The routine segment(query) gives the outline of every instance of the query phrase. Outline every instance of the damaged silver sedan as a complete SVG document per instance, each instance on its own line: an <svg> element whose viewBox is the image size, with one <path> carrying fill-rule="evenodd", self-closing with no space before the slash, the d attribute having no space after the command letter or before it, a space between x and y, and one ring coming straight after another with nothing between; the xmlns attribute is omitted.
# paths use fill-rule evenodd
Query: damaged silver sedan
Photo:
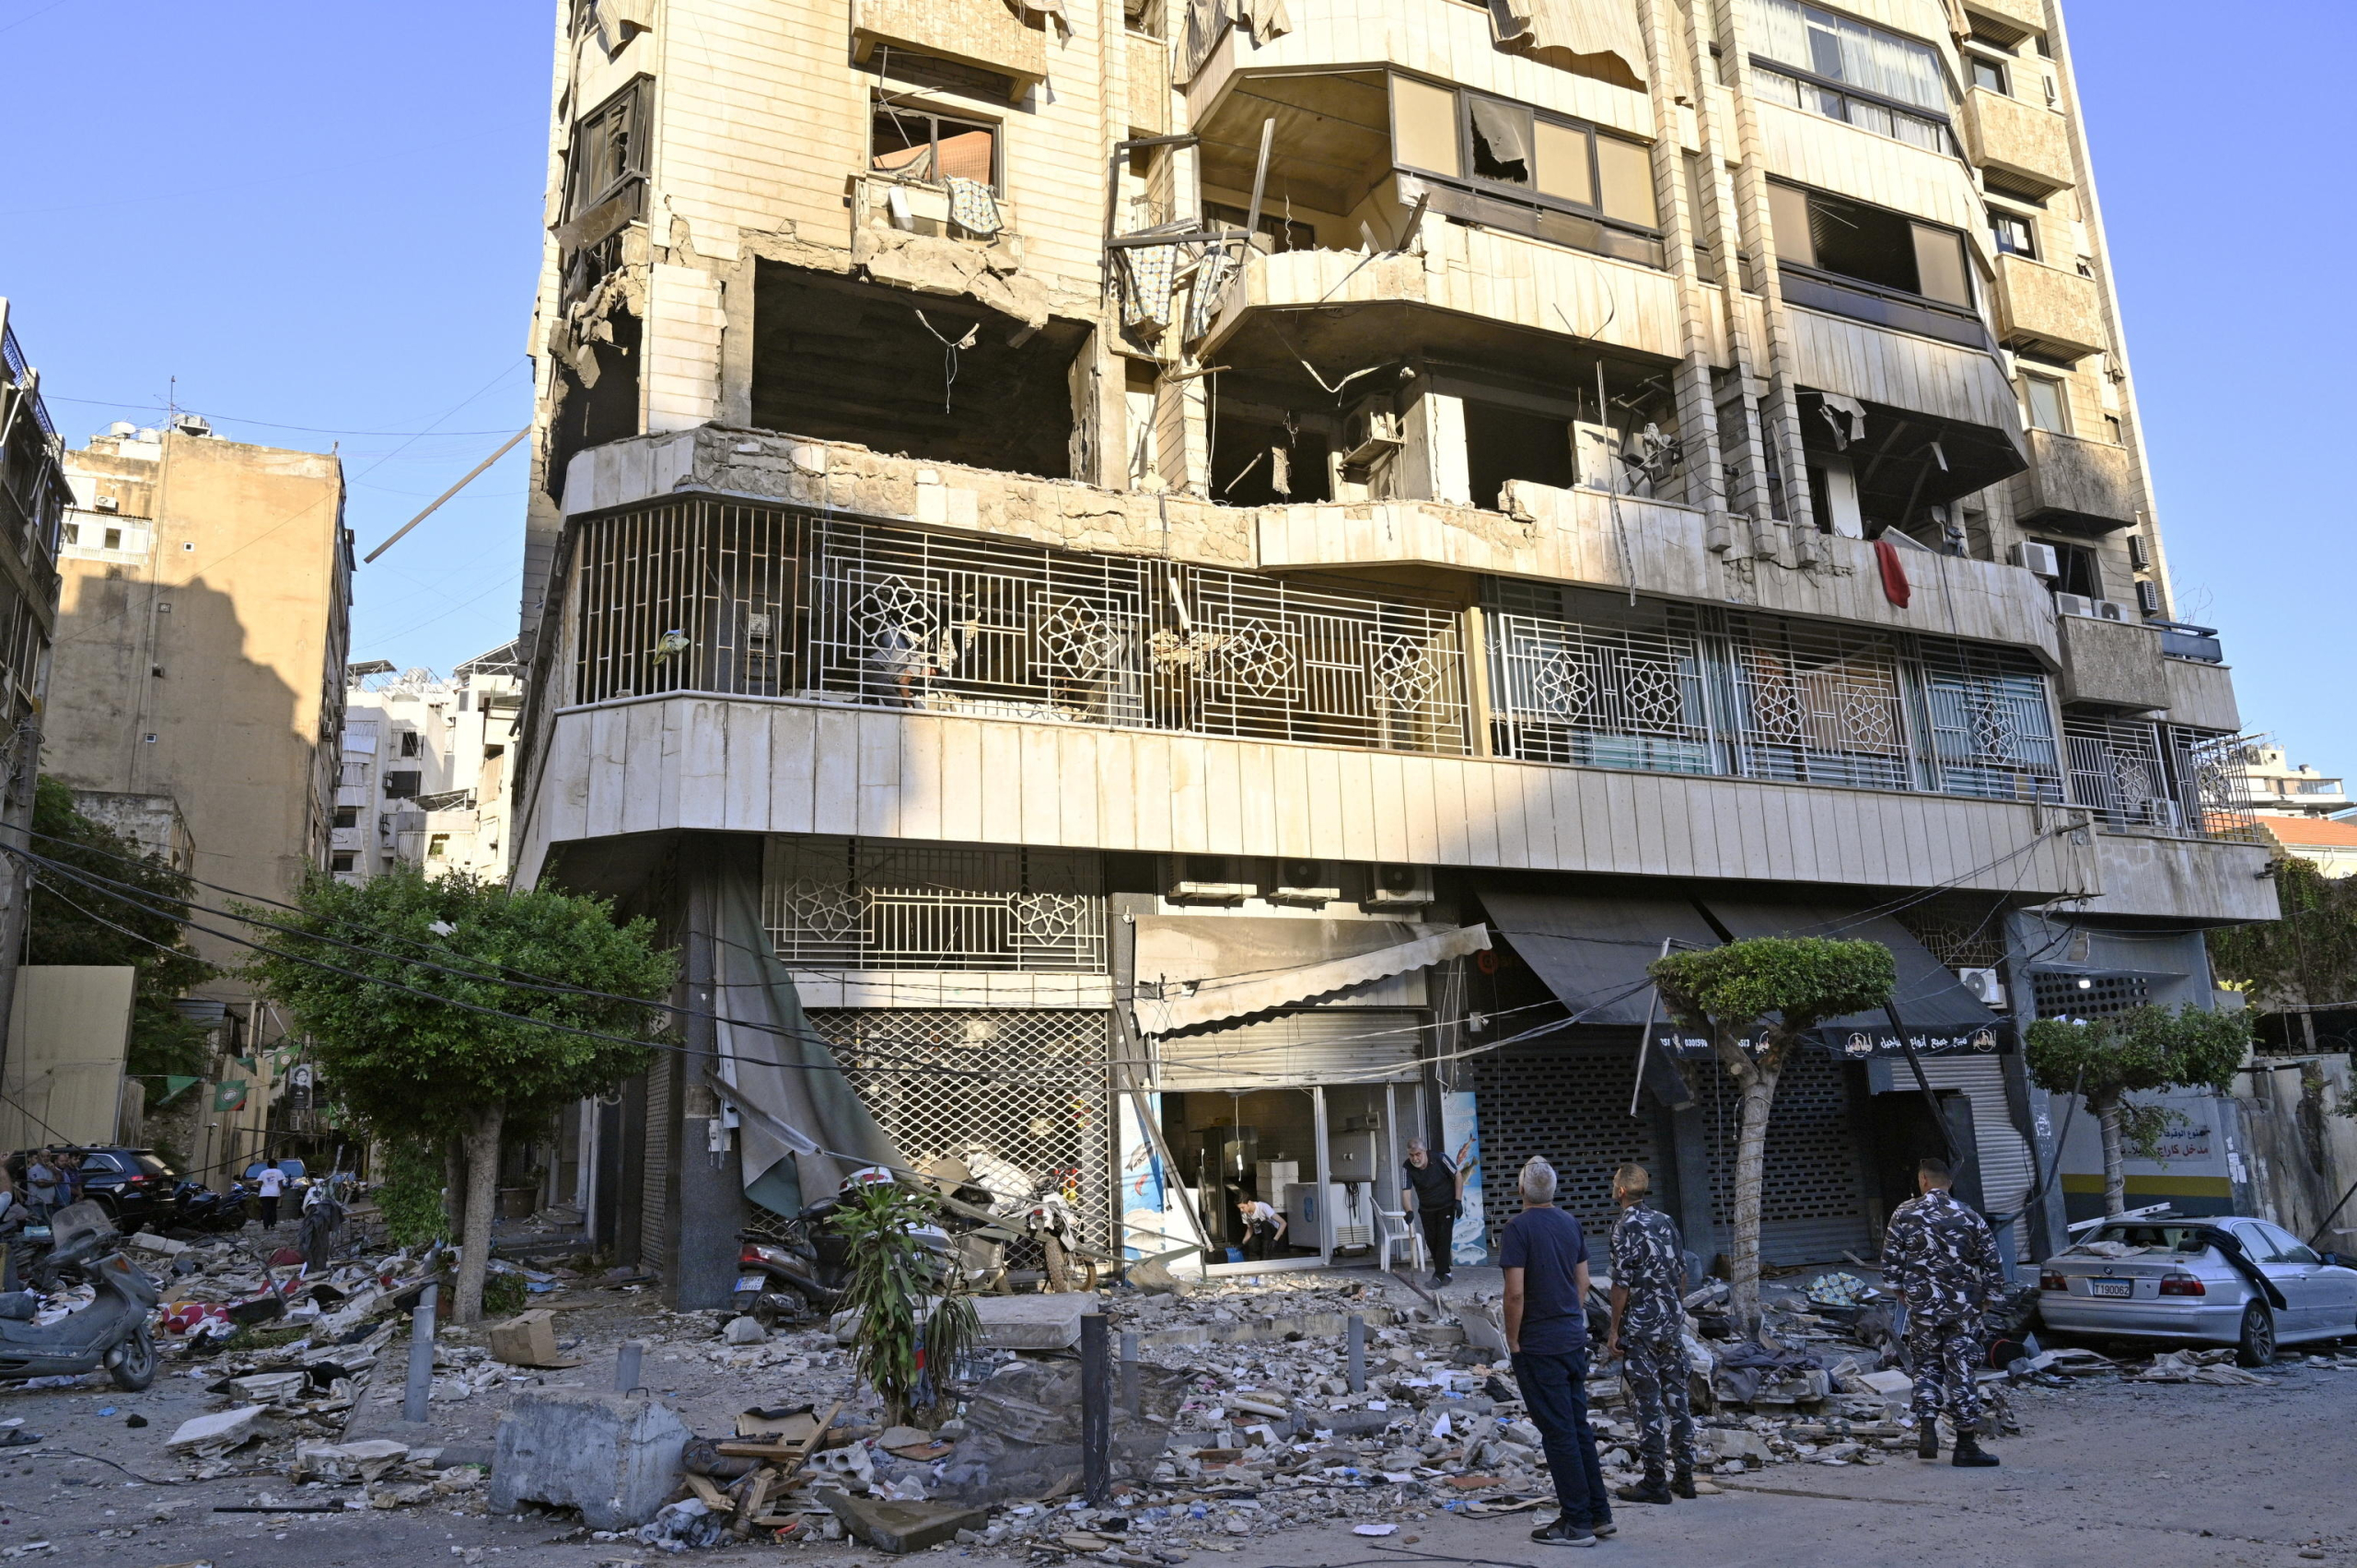
<svg viewBox="0 0 2357 1568"><path fill-rule="evenodd" d="M2048 1329L2064 1333L2235 1345L2240 1365L2256 1367L2273 1361L2278 1345L2357 1336L2357 1271L2337 1254L2316 1252L2278 1226L2246 1216L2194 1218L2142 1217L2110 1221L2042 1266L2039 1316Z"/></svg>

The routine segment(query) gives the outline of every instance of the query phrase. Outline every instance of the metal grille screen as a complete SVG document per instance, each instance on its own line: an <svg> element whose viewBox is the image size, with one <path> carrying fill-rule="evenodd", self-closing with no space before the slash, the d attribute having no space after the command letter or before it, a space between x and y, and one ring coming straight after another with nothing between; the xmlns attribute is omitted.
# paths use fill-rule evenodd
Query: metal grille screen
<svg viewBox="0 0 2357 1568"><path fill-rule="evenodd" d="M1864 1204L1849 1093L1841 1062L1806 1051L1794 1057L1782 1077L1768 1129L1762 1196L1761 1256L1771 1264L1830 1261L1846 1249L1864 1255L1874 1243ZM1733 1179L1737 1143L1738 1097L1726 1074L1713 1062L1685 1064L1707 1120L1714 1222L1724 1226L1731 1222Z"/></svg>
<svg viewBox="0 0 2357 1568"><path fill-rule="evenodd" d="M2138 975L2084 974L2059 971L2036 971L2032 977L2038 1016L2042 1018L2086 1018L2117 1016L2146 1005L2151 1001L2147 979Z"/></svg>
<svg viewBox="0 0 2357 1568"><path fill-rule="evenodd" d="M1157 1086L1166 1090L1277 1087L1314 1083L1364 1082L1414 1073L1423 1013L1402 1009L1353 1008L1299 1010L1226 1028L1164 1038L1157 1043Z"/></svg>
<svg viewBox="0 0 2357 1568"><path fill-rule="evenodd" d="M900 1151L914 1165L940 1156L1003 1162L1036 1186L1054 1175L1077 1208L1086 1241L1100 1249L1109 1244L1112 1176L1108 1119L1106 1015L1084 1010L940 1010L833 1009L810 1011L810 1023L833 1050L851 1083Z"/></svg>
<svg viewBox="0 0 2357 1568"><path fill-rule="evenodd" d="M1560 1047L1540 1052L1493 1053L1472 1059L1481 1139L1486 1223L1494 1234L1520 1211L1515 1178L1521 1167L1533 1156L1544 1156L1559 1174L1559 1203L1575 1214L1592 1237L1601 1237L1616 1212L1610 1194L1611 1172L1623 1162L1645 1165L1661 1179L1650 1116L1634 1120L1627 1113L1637 1065L1633 1048Z"/></svg>

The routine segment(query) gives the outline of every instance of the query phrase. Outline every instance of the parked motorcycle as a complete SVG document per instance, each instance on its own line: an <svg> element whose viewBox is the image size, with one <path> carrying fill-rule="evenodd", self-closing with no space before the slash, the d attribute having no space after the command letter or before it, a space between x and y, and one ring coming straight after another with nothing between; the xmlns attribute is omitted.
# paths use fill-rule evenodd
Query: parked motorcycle
<svg viewBox="0 0 2357 1568"><path fill-rule="evenodd" d="M737 1310L766 1324L833 1309L851 1276L850 1243L830 1223L843 1206L841 1194L805 1206L775 1233L740 1232L739 1272L732 1299ZM1004 1275L1004 1246L1016 1236L985 1211L973 1210L953 1199L945 1202L947 1223L920 1225L913 1234L934 1255L951 1260L968 1290L996 1288ZM842 1193L866 1182L895 1180L890 1172L871 1167L846 1179Z"/></svg>
<svg viewBox="0 0 2357 1568"><path fill-rule="evenodd" d="M1058 1294L1075 1290L1095 1291L1097 1282L1097 1262L1075 1255L1080 1246L1077 1216L1061 1184L1052 1181L1032 1196L1021 1214L1025 1231L1041 1248L1046 1291Z"/></svg>
<svg viewBox="0 0 2357 1568"><path fill-rule="evenodd" d="M246 1215L242 1192L227 1195L194 1181L180 1180L174 1193L168 1227L203 1232L217 1232L241 1230Z"/></svg>
<svg viewBox="0 0 2357 1568"><path fill-rule="evenodd" d="M155 1281L122 1254L113 1227L98 1203L86 1200L59 1210L51 1219L49 1249L32 1263L31 1276L39 1289L0 1294L0 1378L82 1375L104 1366L118 1388L133 1393L145 1389L155 1377L158 1362L151 1318L160 1295ZM96 1294L90 1304L48 1325L35 1324L43 1295L75 1281L89 1283Z"/></svg>

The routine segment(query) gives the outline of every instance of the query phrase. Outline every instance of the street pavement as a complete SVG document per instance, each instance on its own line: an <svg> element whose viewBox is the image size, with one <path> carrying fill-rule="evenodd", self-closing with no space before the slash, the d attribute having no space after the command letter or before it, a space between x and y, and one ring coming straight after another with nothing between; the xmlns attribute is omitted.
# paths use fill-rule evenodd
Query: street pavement
<svg viewBox="0 0 2357 1568"><path fill-rule="evenodd" d="M2357 1374L2285 1364L2270 1388L2123 1384L2107 1378L2065 1389L2023 1388L2014 1398L2025 1434L1991 1445L2003 1468L1968 1471L1904 1458L1874 1467L1788 1464L1723 1480L1725 1493L1665 1508L1620 1505L1620 1534L1588 1552L1535 1546L1527 1537L1541 1514L1473 1518L1441 1512L1400 1519L1394 1536L1364 1539L1340 1528L1239 1535L1231 1552L1196 1551L1192 1568L1294 1568L1518 1564L1561 1557L1649 1568L1705 1563L1834 1568L1955 1562L1980 1568L2177 1568L2180 1565L2357 1562L2357 1490L2348 1483ZM630 1540L596 1542L565 1515L489 1517L442 1508L285 1516L213 1513L216 1504L333 1498L334 1492L299 1491L276 1475L157 1487L76 1454L103 1456L150 1477L179 1473L161 1458L161 1437L203 1403L162 1381L148 1396L85 1388L0 1394L0 1413L50 1434L38 1449L0 1452L0 1559L149 1568L200 1562L237 1568L419 1568L459 1562L518 1568L664 1562L665 1554ZM819 1544L807 1548L744 1547L691 1554L714 1568L784 1559L836 1568L880 1568L881 1554ZM954 1547L923 1555L944 1564L968 1555ZM134 1411L151 1424L127 1428Z"/></svg>

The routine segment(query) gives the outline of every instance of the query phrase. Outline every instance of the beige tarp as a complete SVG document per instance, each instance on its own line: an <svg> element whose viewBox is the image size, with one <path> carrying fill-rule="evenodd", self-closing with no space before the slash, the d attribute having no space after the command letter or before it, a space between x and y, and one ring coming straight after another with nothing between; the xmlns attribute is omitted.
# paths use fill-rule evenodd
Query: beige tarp
<svg viewBox="0 0 2357 1568"><path fill-rule="evenodd" d="M1644 37L1637 11L1637 0L1489 0L1498 43L1550 63L1585 70L1610 79L1624 70L1631 82L1642 87L1648 75Z"/></svg>
<svg viewBox="0 0 2357 1568"><path fill-rule="evenodd" d="M1263 973L1205 981L1192 995L1167 995L1159 1002L1141 1000L1136 1007L1140 1027L1155 1035L1224 1019L1243 1017L1430 966L1444 959L1490 948L1492 941L1486 926L1438 929L1404 943L1336 958L1281 968ZM1315 923L1296 922L1306 928Z"/></svg>

